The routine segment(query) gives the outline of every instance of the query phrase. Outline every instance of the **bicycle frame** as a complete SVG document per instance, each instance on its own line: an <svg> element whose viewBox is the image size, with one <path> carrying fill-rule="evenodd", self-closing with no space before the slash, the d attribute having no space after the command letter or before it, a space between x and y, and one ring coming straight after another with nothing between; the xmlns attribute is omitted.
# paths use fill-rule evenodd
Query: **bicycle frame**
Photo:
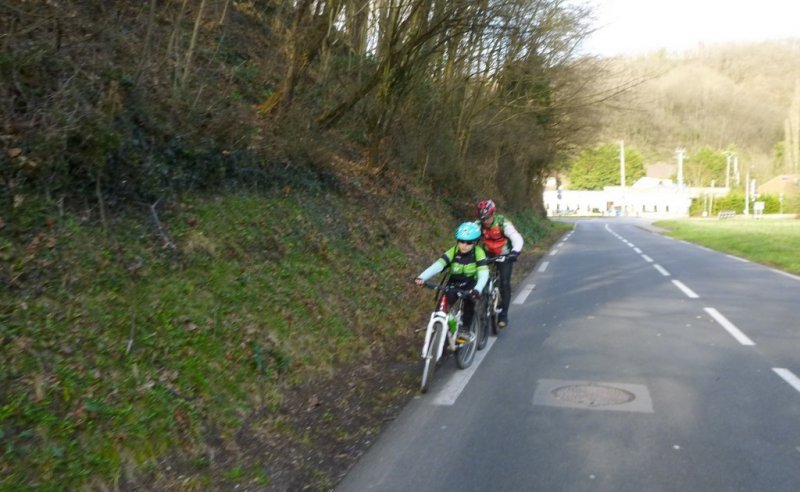
<svg viewBox="0 0 800 492"><path fill-rule="evenodd" d="M490 258L489 262L493 265L490 272L490 282L494 285L496 284L499 278L499 269L500 269L499 265L506 262L507 255L500 255Z"/></svg>
<svg viewBox="0 0 800 492"><path fill-rule="evenodd" d="M426 329L425 339L420 356L424 358L428 351L433 333L433 328L436 322L441 322L445 328L447 336L442 338L440 344L436 349L436 361L440 360L443 352L445 340L446 340L450 349L454 351L456 348L456 334L462 323L462 313L461 309L457 309L456 322L456 329L454 334L449 328L449 322L450 316L448 312L450 307L448 303L446 295L441 295L436 311L432 313ZM455 306L460 305L457 300Z"/></svg>
<svg viewBox="0 0 800 492"><path fill-rule="evenodd" d="M496 305L497 300L494 293L500 282L500 269L499 264L506 262L507 255L500 255L490 258L488 262L492 265L488 281L484 290L485 296L485 315L490 318L489 322L492 328L492 332L497 335L497 318L499 311Z"/></svg>
<svg viewBox="0 0 800 492"><path fill-rule="evenodd" d="M491 294L491 293L499 278L499 269L495 263L491 271L485 288L485 292Z"/></svg>

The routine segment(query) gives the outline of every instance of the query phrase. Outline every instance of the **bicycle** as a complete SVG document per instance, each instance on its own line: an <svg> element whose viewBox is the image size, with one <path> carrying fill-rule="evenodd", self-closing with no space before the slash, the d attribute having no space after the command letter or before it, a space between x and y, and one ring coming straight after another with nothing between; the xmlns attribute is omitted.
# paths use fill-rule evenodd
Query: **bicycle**
<svg viewBox="0 0 800 492"><path fill-rule="evenodd" d="M474 314L470 328L466 334L461 331L464 299L470 296L470 290L444 285L444 286L425 282L423 286L439 292L436 310L432 313L426 328L425 338L421 354L423 359L423 369L420 389L422 393L427 392L435 370L446 349L455 354L457 366L461 369L467 369L472 363L475 355L477 338L476 333L476 326L479 317L477 310ZM447 294L457 294L457 300L450 306L447 299Z"/></svg>
<svg viewBox="0 0 800 492"><path fill-rule="evenodd" d="M490 326L492 334L496 336L500 329L498 325L499 315L502 310L500 308L501 304L501 296L499 286L499 270L498 263L502 263L506 261L507 255L499 255L487 259L488 263L494 263L494 268L491 269L490 275L485 290L482 313L483 319L482 325L486 327ZM488 330L484 330L488 335Z"/></svg>

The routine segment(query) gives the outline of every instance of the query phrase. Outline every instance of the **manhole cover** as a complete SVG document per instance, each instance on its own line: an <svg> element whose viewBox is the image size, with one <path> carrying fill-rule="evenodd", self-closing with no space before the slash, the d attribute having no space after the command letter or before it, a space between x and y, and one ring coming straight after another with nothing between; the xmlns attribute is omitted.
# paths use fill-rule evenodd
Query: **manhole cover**
<svg viewBox="0 0 800 492"><path fill-rule="evenodd" d="M617 388L593 384L579 384L560 387L552 391L553 396L557 399L562 401L585 406L596 406L617 405L627 403L632 401L636 398L633 393Z"/></svg>

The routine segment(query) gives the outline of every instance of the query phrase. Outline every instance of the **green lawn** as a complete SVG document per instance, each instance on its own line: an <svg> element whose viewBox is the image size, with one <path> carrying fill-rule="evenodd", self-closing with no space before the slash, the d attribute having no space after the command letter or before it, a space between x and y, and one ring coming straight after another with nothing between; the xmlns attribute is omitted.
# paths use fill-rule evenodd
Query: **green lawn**
<svg viewBox="0 0 800 492"><path fill-rule="evenodd" d="M792 219L781 220L771 219L738 218L725 220L711 219L693 219L661 221L654 224L668 230L668 235L702 245L720 251L736 255L763 264L773 266L785 271L800 274L800 220Z"/></svg>

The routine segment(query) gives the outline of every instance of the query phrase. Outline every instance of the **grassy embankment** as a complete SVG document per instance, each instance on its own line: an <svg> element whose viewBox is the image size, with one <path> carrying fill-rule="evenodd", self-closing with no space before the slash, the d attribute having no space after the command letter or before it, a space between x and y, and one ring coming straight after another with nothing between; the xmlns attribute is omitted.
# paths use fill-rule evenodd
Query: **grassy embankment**
<svg viewBox="0 0 800 492"><path fill-rule="evenodd" d="M800 274L800 219L779 220L736 218L727 220L705 219L659 221L656 225L668 229L668 235L706 246L713 249L749 259L755 262L775 267L785 271Z"/></svg>
<svg viewBox="0 0 800 492"><path fill-rule="evenodd" d="M76 214L53 218L51 226L21 245L3 238L0 251L11 286L0 294L0 428L2 489L75 489L83 487L179 485L185 490L275 483L263 456L252 456L236 433L256 419L269 440L296 440L302 453L315 447L313 432L292 422L292 415L275 416L288 391L345 377L348 367L370 365L383 372L388 364L416 364L417 336L412 332L430 307L430 294L411 287L410 279L446 249L458 218L414 190L364 193L354 186L344 191L293 192L287 188L267 196L240 195L208 198L188 198L159 217L164 233L159 235L148 212L117 218L108 231L83 222ZM517 271L529 267L565 228L532 216L514 216L529 245ZM335 484L335 478L302 462L309 482L323 488ZM353 391L363 397L356 413L380 407L382 395ZM335 429L338 409L329 406L321 419ZM362 437L353 429L336 434L342 445Z"/></svg>

